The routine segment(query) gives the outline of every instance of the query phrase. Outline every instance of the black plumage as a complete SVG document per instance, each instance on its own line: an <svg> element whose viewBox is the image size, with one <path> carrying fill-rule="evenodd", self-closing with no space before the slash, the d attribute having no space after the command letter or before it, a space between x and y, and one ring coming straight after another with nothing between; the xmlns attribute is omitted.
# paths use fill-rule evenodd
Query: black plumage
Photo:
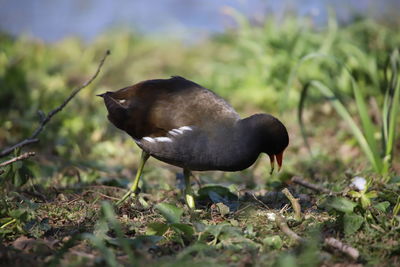
<svg viewBox="0 0 400 267"><path fill-rule="evenodd" d="M102 95L109 113L108 118L115 126L129 134L141 149L149 155L168 163L189 170L203 171L208 170L237 171L244 169L252 165L260 154L264 152L270 156L272 163L275 156L281 166L283 152L288 145L289 141L288 133L284 125L276 118L268 114L258 114L242 119L228 103L211 91L193 82L180 77L173 77L169 79L160 79L144 81L129 87L124 88L114 92L108 92Z"/></svg>

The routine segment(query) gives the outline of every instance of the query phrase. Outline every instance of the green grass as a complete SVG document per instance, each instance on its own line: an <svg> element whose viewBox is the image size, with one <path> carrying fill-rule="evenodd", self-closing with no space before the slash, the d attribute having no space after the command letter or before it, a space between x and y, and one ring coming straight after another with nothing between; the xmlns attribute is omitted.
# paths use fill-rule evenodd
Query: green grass
<svg viewBox="0 0 400 267"><path fill-rule="evenodd" d="M280 23L273 19L254 25L233 10L225 10L237 20L238 28L191 45L183 44L176 40L156 40L135 34L108 33L88 45L73 37L50 45L23 37L14 38L0 34L0 150L31 135L39 122L38 109L47 113L62 103L65 98L94 72L101 57L108 48L111 54L97 79L80 93L65 109L54 117L40 136L40 142L16 152L36 151L36 157L7 166L0 176L0 219L1 261L9 264L66 266L109 265L153 265L168 266L207 265L308 266L361 263L367 265L394 265L399 261L400 189L399 136L395 133L399 122L399 84L398 77L400 37L398 30L367 19L360 19L348 25L339 25L332 15L326 28L317 29L306 19L298 20L289 16ZM167 77L173 75L181 75L213 90L225 98L244 116L259 112L272 113L282 119L290 133L291 140L281 173L270 176L267 157L261 157L253 167L238 173L205 172L196 174L203 188L195 187L198 197L199 212L193 213L186 208L176 174L179 170L151 158L146 165L140 187L142 191L139 200L131 200L116 209L112 204L125 193L135 174L140 155L139 149L129 137L109 124L103 104L96 94L121 88L145 79ZM335 250L327 249L323 241L325 237L334 237L359 250L361 256L357 262ZM301 244L289 238L270 217L277 212L284 216L292 230L305 240ZM295 175L333 191L332 195L312 191L288 182ZM296 221L289 202L281 192L286 186L300 201L303 219ZM370 181L365 190L358 191L350 185L357 175ZM310 156L301 137L302 131L307 132L309 145L314 153ZM299 126L296 115L299 109L303 121ZM15 155L0 159L1 163Z"/></svg>
<svg viewBox="0 0 400 267"><path fill-rule="evenodd" d="M387 182L391 176L388 175L393 155L393 149L395 145L396 131L396 125L399 114L400 88L398 80L399 53L397 49L390 54L387 66L384 68L385 78L389 78L385 75L390 75L389 81L384 81L387 83L380 116L382 119L381 131L382 136L380 136L382 147L378 147L377 133L379 134L377 127L373 122L370 116L369 109L367 108L366 97L349 69L341 63L340 65L349 72L353 92L358 114L362 125L362 130L351 116L349 111L339 99L339 93L333 90L320 81L316 80L311 80L304 85L299 103L298 112L299 122L301 126L303 137L308 147L310 147L307 142L305 126L302 117L304 105L309 88L316 88L330 102L340 116L348 125L352 133L366 156L370 162L374 171L383 176L381 182ZM324 57L324 55L312 54L303 58L300 62L318 57Z"/></svg>

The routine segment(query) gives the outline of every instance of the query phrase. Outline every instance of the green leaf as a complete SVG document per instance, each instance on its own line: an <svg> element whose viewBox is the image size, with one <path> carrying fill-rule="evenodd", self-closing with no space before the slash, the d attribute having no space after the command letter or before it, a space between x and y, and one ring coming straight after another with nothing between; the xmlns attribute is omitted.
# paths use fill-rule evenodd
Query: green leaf
<svg viewBox="0 0 400 267"><path fill-rule="evenodd" d="M229 211L229 207L222 203L218 203L216 204L218 208L221 215L224 216L228 214L229 214L230 210Z"/></svg>
<svg viewBox="0 0 400 267"><path fill-rule="evenodd" d="M156 223L152 223L148 224L146 232L147 235L151 235L160 236L164 235L166 231L167 231L169 226L167 224L163 223L162 223L154 222Z"/></svg>
<svg viewBox="0 0 400 267"><path fill-rule="evenodd" d="M285 253L280 255L277 261L276 266L281 267L295 267L299 266L298 259L292 254Z"/></svg>
<svg viewBox="0 0 400 267"><path fill-rule="evenodd" d="M331 199L329 199L327 205L330 207L338 211L346 213L352 213L354 209L357 205L358 204L354 202L347 199L348 198L340 197L335 197Z"/></svg>
<svg viewBox="0 0 400 267"><path fill-rule="evenodd" d="M19 208L21 209L16 209L9 211L9 215L13 218L17 219L18 220L23 220L25 219L27 215L27 211L25 209Z"/></svg>
<svg viewBox="0 0 400 267"><path fill-rule="evenodd" d="M192 226L187 224L175 223L177 224L171 224L170 227L175 230L175 232L179 233L183 233L186 238L190 238L193 237L194 233L194 230Z"/></svg>
<svg viewBox="0 0 400 267"><path fill-rule="evenodd" d="M344 227L344 231L345 235L350 235L354 233L359 230L362 225L364 221L364 218L361 216L356 214L350 213L352 214L345 214L343 218Z"/></svg>
<svg viewBox="0 0 400 267"><path fill-rule="evenodd" d="M365 194L362 194L360 200L362 208L365 209L371 205L371 201L369 197Z"/></svg>
<svg viewBox="0 0 400 267"><path fill-rule="evenodd" d="M361 193L353 190L351 191L350 191L347 193L350 197L355 198L359 198L361 197Z"/></svg>
<svg viewBox="0 0 400 267"><path fill-rule="evenodd" d="M169 223L179 223L180 221L181 215L183 214L183 210L171 204L165 203L160 203L155 206L155 207Z"/></svg>
<svg viewBox="0 0 400 267"><path fill-rule="evenodd" d="M376 191L371 191L365 194L369 199L376 198L378 197L378 195Z"/></svg>
<svg viewBox="0 0 400 267"><path fill-rule="evenodd" d="M222 224L214 225L208 225L204 230L201 236L200 240L208 240L210 236L210 234L213 238L212 242L210 243L214 245L216 244L219 239L220 241L222 235L229 236L236 236L236 232L238 228L234 227L232 227L227 223L220 223Z"/></svg>
<svg viewBox="0 0 400 267"><path fill-rule="evenodd" d="M265 246L269 247L273 249L279 249L283 246L283 242L279 235L275 235L273 236L269 236L263 239L263 241L262 241L264 245Z"/></svg>
<svg viewBox="0 0 400 267"><path fill-rule="evenodd" d="M375 208L383 212L386 212L387 208L390 206L390 202L386 201L384 201L379 203L373 206L375 207Z"/></svg>
<svg viewBox="0 0 400 267"><path fill-rule="evenodd" d="M25 165L21 165L21 166L17 171L15 176L14 177L13 183L15 187L19 187L25 184L29 179L29 178L33 177L33 174L31 170L24 164Z"/></svg>
<svg viewBox="0 0 400 267"><path fill-rule="evenodd" d="M128 242L124 236L124 234L121 226L118 220L113 207L110 202L104 200L101 204L102 218L99 220L103 220L104 223L107 222L112 230L116 231L117 239L123 249L127 255L130 261L133 262L134 258L133 254Z"/></svg>
<svg viewBox="0 0 400 267"><path fill-rule="evenodd" d="M95 248L97 248L100 252L101 257L102 257L109 267L110 266L120 266L120 265L117 260L115 254L111 249L106 246L106 244L105 240L95 235L87 233L83 233L81 238L89 240Z"/></svg>

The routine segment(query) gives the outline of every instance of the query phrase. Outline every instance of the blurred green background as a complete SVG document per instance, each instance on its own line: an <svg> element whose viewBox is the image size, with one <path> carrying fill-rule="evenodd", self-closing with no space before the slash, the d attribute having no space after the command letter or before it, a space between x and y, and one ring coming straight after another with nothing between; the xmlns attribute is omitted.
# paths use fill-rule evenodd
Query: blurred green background
<svg viewBox="0 0 400 267"><path fill-rule="evenodd" d="M199 251L198 258L217 263L240 263L243 248L253 263L275 262L276 266L308 266L325 261L331 263L344 262L343 257L330 258L320 250L320 243L312 231L339 237L359 249L364 258L378 265L383 257L390 264L397 261L398 246L400 149L399 136L394 134L392 142L387 132L396 133L400 122L399 111L390 113L396 89L400 92L398 78L400 37L398 12L400 5L398 1L257 1L186 1L180 0L146 1L60 1L0 1L0 150L29 137L39 124L39 110L46 114L61 104L72 91L90 78L107 49L111 51L97 79L80 93L60 112L53 117L39 137L40 141L0 160L4 161L22 152L35 151L36 157L7 166L0 178L3 195L0 201L1 238L10 242L21 236L40 238L49 235L66 243L64 236L75 237L76 221L82 222L80 230L91 243L95 255L100 250L101 263L110 259L104 251L121 251L122 243L112 242L101 228L119 229L115 217L122 223L127 240L148 233L148 225L164 220L151 204L169 201L180 207L177 175L179 169L151 158L146 165L140 187L149 205L139 205L104 215L110 207L97 203L101 199L116 199L132 180L137 168L140 152L130 137L109 123L103 101L96 94L119 89L144 80L178 75L194 81L222 96L244 117L259 112L271 113L281 119L287 127L290 135L290 145L285 153L283 171L271 176L267 157L263 156L250 169L234 173L208 172L196 173L203 184L217 183L226 186L253 209L244 215L230 211L222 216L222 221L215 221L210 207L203 208L201 220L193 222L188 216L182 219L192 230L191 241L183 245L189 252L171 252L177 262L192 261L190 250ZM308 209L303 224L290 224L300 234L311 238L301 249L258 213L265 208L256 205L253 192L261 196L278 192L294 174L338 192L348 192L351 180L360 174L369 182L365 190L333 199L330 209L323 205L327 194L307 194L304 208ZM154 242L161 246L175 244L179 232L171 234L172 229ZM359 125L367 144L362 147L362 138L354 133L354 125ZM199 244L216 249L211 256L204 255ZM144 262L149 261L149 253L140 253L141 240L136 251ZM214 235L214 245L206 238L217 230L221 232L221 239ZM64 253L59 245L52 252L55 259ZM310 154L302 136L305 132L308 136ZM243 237L243 247L230 245ZM354 97L358 94L364 102L365 110L360 109L360 100ZM354 120L345 119L340 111L349 113ZM278 202L279 210L285 204L283 196ZM208 226L203 229L194 227L198 222ZM339 99L343 105L339 108L334 105ZM291 191L303 192L300 186ZM83 266L86 258L77 260ZM253 194L249 202L247 191ZM311 84L315 87L304 93Z"/></svg>
<svg viewBox="0 0 400 267"><path fill-rule="evenodd" d="M36 169L38 177L51 176L65 168L81 168L84 173L95 173L97 179L99 169L108 172L113 168L133 169L137 156L137 150L127 135L116 130L108 123L102 101L94 95L109 90L115 90L145 79L164 78L174 75L181 75L215 91L230 102L243 116L262 111L281 117L290 130L292 147L287 157L288 169L299 160L298 154L304 147L300 138L295 113L299 100L299 93L306 82L312 79L323 81L327 86L338 91L345 102L351 108L352 91L350 77L339 61L348 66L367 99L375 96L378 102L383 101L385 84L385 73L383 69L389 55L400 43L399 24L387 15L395 3L389 1L377 11L370 1L344 6L305 1L296 5L271 6L272 11L265 6L262 12L259 2L246 1L232 6L222 4L198 10L195 3L182 7L177 17L184 16L185 7L189 15L197 9L193 21L200 21L202 35L194 36L199 29L187 22L190 18L181 19L181 28L185 27L186 35L179 31L174 35L174 27L155 27L157 34L146 26L145 19L136 22L137 27L130 21L106 24L101 28L92 26L93 32L84 38L77 36L83 33L77 31L83 19L82 13L92 14L97 4L75 1L86 5L78 14L59 11L63 5L50 4L47 10L59 13L60 20L55 19L56 14L40 17L45 5L35 4L31 15L18 24L19 18L2 17L2 32L0 39L0 147L5 147L29 136L38 123L38 109L46 113L58 106L70 93L72 89L83 83L95 70L104 52L109 48L112 54L108 59L99 77L50 122L40 137L40 143L24 149L39 151L39 165ZM322 121L336 115L330 110L325 110L326 115L319 115L324 102L320 94L311 94L310 102L315 109L310 115L309 124L314 133L318 132ZM328 154L348 136L345 130L334 137L316 142L315 147L333 158L346 158L346 154ZM217 22L219 16L229 23L222 32L217 23L211 27L206 15L211 9L210 17ZM312 53L325 55L336 60L319 59L306 61L300 65L301 59ZM51 24L59 25L59 30L45 31ZM65 16L71 19L71 27L61 24L66 22ZM160 6L154 13L160 12L172 8L165 5L163 10ZM2 3L3 7L13 10L13 4ZM140 9L142 17L153 10ZM331 131L338 127L334 121ZM132 176L129 170L123 177ZM112 9L115 17L120 13ZM167 12L165 17L175 15ZM88 32L91 27L83 25ZM326 142L334 145L325 147ZM300 154L303 160L307 154ZM199 18L203 14L203 24ZM268 174L265 167L262 173ZM329 122L323 128L327 130Z"/></svg>

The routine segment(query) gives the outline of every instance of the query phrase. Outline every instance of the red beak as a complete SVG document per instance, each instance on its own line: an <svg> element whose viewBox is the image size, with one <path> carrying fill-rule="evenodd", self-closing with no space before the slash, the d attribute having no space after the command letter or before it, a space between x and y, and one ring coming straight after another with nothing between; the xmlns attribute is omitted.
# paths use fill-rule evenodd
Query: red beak
<svg viewBox="0 0 400 267"><path fill-rule="evenodd" d="M280 171L282 165L283 157L283 150L282 152L276 155L275 156L277 160L278 165L279 167L278 166L278 171Z"/></svg>
<svg viewBox="0 0 400 267"><path fill-rule="evenodd" d="M283 157L283 150L282 152L276 155L269 155L271 166L271 170L270 174L272 174L274 170L274 166L275 158L276 158L278 165L278 173L280 170L282 165Z"/></svg>

